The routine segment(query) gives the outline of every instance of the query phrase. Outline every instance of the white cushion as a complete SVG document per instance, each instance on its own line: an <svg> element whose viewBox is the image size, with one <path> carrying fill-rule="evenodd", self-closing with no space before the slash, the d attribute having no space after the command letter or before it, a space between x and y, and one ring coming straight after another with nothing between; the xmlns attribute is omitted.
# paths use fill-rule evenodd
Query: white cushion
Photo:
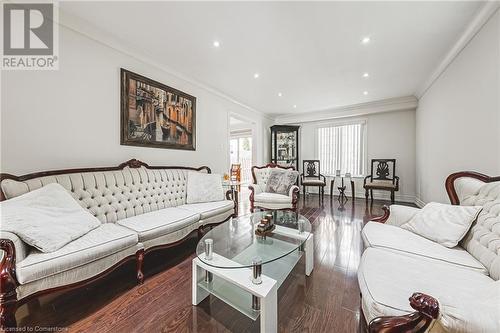
<svg viewBox="0 0 500 333"><path fill-rule="evenodd" d="M445 304L449 307L462 307L461 302L457 301L462 297L473 295L479 290L494 288L494 281L490 278L474 271L434 261L423 260L414 256L409 256L403 253L374 248L368 248L363 254L358 271L358 279L362 297L362 308L368 322L379 316L397 316L406 314L415 311L409 306L408 298L415 292L421 292L435 297L441 304ZM475 313L470 313L467 320L471 320Z"/></svg>
<svg viewBox="0 0 500 333"><path fill-rule="evenodd" d="M263 192L254 196L254 201L256 202L271 203L290 203L292 202L292 198L291 196L274 193L271 193Z"/></svg>
<svg viewBox="0 0 500 333"><path fill-rule="evenodd" d="M187 191L187 200L185 201L189 204L194 203L218 201L224 200L224 196L222 184L222 177L217 174L207 174L196 172L188 172Z"/></svg>
<svg viewBox="0 0 500 333"><path fill-rule="evenodd" d="M385 223L387 225L391 225L400 226L405 223L409 222L420 210L419 208L412 207L400 205L390 205L390 213L389 217Z"/></svg>
<svg viewBox="0 0 500 333"><path fill-rule="evenodd" d="M49 253L45 253L34 250L23 260L17 263L16 268L16 275L20 283L22 284L37 280L69 270L92 262L136 245L138 241L137 234L130 230L111 223L102 224L102 225L56 251Z"/></svg>
<svg viewBox="0 0 500 333"><path fill-rule="evenodd" d="M276 170L272 170L267 181L265 192L272 193L282 194L287 195L291 187L296 183L299 172L292 170L274 169Z"/></svg>
<svg viewBox="0 0 500 333"><path fill-rule="evenodd" d="M407 223L401 225L401 228L406 229L419 235L434 241L444 246L451 248L457 246L458 242L465 236L481 210L481 207L463 206L457 206L431 202L426 205Z"/></svg>
<svg viewBox="0 0 500 333"><path fill-rule="evenodd" d="M365 247L384 248L389 250L398 251L411 255L421 256L424 259L433 260L477 271L482 274L488 274L487 269L476 259L461 247L448 248L399 227L376 222L368 222L362 230L362 236Z"/></svg>
<svg viewBox="0 0 500 333"><path fill-rule="evenodd" d="M440 326L443 327L445 332L464 332L479 333L500 332L500 280L485 286L479 286L472 294L460 294L455 297L450 296L450 298L438 300L440 307L440 316L438 319Z"/></svg>
<svg viewBox="0 0 500 333"><path fill-rule="evenodd" d="M139 241L142 242L152 239L174 232L194 223L198 222L200 218L200 214L175 207L171 207L121 220L116 223L134 231L139 235Z"/></svg>
<svg viewBox="0 0 500 333"><path fill-rule="evenodd" d="M229 200L222 200L224 201L219 201L202 203L188 204L177 207L191 212L200 214L202 220L208 218L230 211L234 210L234 202Z"/></svg>
<svg viewBox="0 0 500 333"><path fill-rule="evenodd" d="M96 228L101 224L99 220L83 209L60 184L50 184L41 188L0 203L2 214L2 230L11 232L17 235L26 243L44 252L52 252L57 250L72 241L84 235L91 230Z"/></svg>

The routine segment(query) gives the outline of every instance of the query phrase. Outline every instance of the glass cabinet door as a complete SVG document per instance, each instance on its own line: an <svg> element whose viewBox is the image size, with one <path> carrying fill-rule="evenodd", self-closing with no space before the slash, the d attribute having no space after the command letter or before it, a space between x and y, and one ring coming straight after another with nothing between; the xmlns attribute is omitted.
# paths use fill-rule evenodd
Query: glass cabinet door
<svg viewBox="0 0 500 333"><path fill-rule="evenodd" d="M297 142L296 132L287 132L277 131L277 164L281 165L286 166L294 165L296 160L296 140Z"/></svg>
<svg viewBox="0 0 500 333"><path fill-rule="evenodd" d="M271 127L271 142L272 162L281 166L292 166L297 169L298 165L298 126L286 126L276 125Z"/></svg>

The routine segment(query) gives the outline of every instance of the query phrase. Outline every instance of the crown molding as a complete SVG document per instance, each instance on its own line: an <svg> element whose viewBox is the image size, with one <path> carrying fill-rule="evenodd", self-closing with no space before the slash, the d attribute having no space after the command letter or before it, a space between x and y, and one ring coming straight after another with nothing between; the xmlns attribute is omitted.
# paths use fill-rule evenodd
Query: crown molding
<svg viewBox="0 0 500 333"><path fill-rule="evenodd" d="M121 40L117 37L95 26L86 20L76 15L70 14L59 6L58 8L59 12L59 26L70 30L114 50L148 65L156 68L175 77L228 101L269 120L274 120L271 116L263 112L253 108L220 91L215 88L186 75L166 65L153 60L151 55L144 51L139 51L131 45Z"/></svg>
<svg viewBox="0 0 500 333"><path fill-rule="evenodd" d="M467 26L459 38L431 74L418 88L415 94L419 99L423 97L428 90L450 65L475 36L489 20L500 8L500 1L487 1L478 11L472 20Z"/></svg>
<svg viewBox="0 0 500 333"><path fill-rule="evenodd" d="M361 116L380 113L409 110L416 110L418 103L416 96L406 96L404 97L392 98L364 103L332 108L319 111L307 112L277 116L275 119L275 123L286 124L310 122L328 120L348 117Z"/></svg>

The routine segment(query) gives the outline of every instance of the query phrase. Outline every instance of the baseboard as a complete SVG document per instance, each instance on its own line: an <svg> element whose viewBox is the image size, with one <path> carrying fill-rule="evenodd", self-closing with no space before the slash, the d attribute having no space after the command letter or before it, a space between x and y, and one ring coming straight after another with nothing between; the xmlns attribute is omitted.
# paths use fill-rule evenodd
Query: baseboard
<svg viewBox="0 0 500 333"><path fill-rule="evenodd" d="M395 193L395 201L410 203L414 203L418 206L415 195L399 194ZM390 201L390 193L381 191L374 191L374 196L373 196L375 200L383 200ZM360 198L365 199L365 194L364 190L360 191L355 191L355 198ZM312 187L307 190L308 193L317 194L318 190ZM351 193L347 188L345 193L348 198L352 197ZM329 191L325 187L325 195L330 195ZM338 192L333 194L338 196Z"/></svg>
<svg viewBox="0 0 500 333"><path fill-rule="evenodd" d="M419 208L423 208L421 207L425 206L426 203L419 198L417 197L415 197L415 203Z"/></svg>

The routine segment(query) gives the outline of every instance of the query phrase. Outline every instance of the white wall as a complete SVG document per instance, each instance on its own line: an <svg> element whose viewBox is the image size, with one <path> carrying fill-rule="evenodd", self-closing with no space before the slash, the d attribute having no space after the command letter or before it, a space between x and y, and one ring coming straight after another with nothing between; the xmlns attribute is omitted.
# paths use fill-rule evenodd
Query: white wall
<svg viewBox="0 0 500 333"><path fill-rule="evenodd" d="M423 202L437 201L442 202L449 202L444 187L444 181L449 174L457 171L472 170L491 175L500 175L500 12L498 12L490 19L420 99L416 115L417 131L417 197Z"/></svg>
<svg viewBox="0 0 500 333"><path fill-rule="evenodd" d="M60 69L56 71L8 71L2 73L1 84L1 172L20 174L43 170L76 167L113 166L131 158L136 158L152 165L180 165L195 166L208 165L216 172L227 171L229 163L228 144L229 126L228 113L236 113L250 117L255 121L258 135L262 138L257 155L258 161L267 161L267 142L264 134L270 121L257 112L252 111L207 90L200 86L179 78L124 52L61 26L60 31ZM127 69L171 86L197 97L196 151L189 151L120 146L120 67Z"/></svg>
<svg viewBox="0 0 500 333"><path fill-rule="evenodd" d="M400 178L400 190L396 195L396 200L409 202L413 202L415 197L415 110L400 111L372 114L361 117L342 118L336 121L343 122L358 119L364 119L367 123L367 154L368 164L372 158L394 158L397 160L396 165L396 173ZM300 131L300 159L316 159L316 130L319 124L327 123L335 123L335 120L302 123ZM364 197L363 183L363 179L355 179L355 186L356 196ZM389 198L388 192L378 191L374 191L375 198ZM329 193L329 179L326 187L325 192ZM350 194L350 189L348 185L346 191Z"/></svg>

